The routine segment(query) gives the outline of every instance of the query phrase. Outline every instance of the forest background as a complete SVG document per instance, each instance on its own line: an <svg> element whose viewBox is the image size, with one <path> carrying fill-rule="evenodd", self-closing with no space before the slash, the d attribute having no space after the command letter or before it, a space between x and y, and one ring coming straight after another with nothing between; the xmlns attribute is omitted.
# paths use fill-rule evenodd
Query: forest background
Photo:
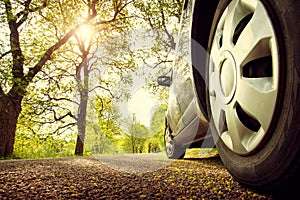
<svg viewBox="0 0 300 200"><path fill-rule="evenodd" d="M144 153L157 152L163 150L164 115L167 108L168 88L158 87L156 83L156 76L170 73L172 61L172 53L175 47L183 1L178 0L0 0L0 157L27 158L56 157L79 155L122 153ZM143 124L138 117L137 110L133 111L134 105L129 105L133 94L140 90L147 91L155 103L150 111L148 124ZM138 96L134 98L144 98Z"/></svg>

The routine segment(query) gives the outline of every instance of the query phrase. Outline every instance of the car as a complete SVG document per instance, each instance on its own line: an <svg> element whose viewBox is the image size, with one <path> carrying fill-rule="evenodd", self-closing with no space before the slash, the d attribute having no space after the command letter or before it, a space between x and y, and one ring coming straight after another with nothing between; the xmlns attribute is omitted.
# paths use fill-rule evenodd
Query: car
<svg viewBox="0 0 300 200"><path fill-rule="evenodd" d="M185 0L181 21L181 26L175 52L175 57L172 68L171 76L158 76L158 84L170 88L164 138L167 156L171 159L178 159L183 157L187 148L200 147L216 147L225 166L233 177L241 184L260 192L268 193L289 188L297 188L300 175L300 73L299 40L300 36L299 15L300 1L290 0L219 0Z"/></svg>

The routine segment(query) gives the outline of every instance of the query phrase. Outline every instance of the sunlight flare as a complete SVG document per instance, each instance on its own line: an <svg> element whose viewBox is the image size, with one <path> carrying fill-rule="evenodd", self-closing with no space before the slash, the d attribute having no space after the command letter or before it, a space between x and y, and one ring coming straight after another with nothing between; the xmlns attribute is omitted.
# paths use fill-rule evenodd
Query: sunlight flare
<svg viewBox="0 0 300 200"><path fill-rule="evenodd" d="M85 43L90 41L92 38L95 32L95 28L90 24L84 24L80 26L76 34L78 36L81 41Z"/></svg>

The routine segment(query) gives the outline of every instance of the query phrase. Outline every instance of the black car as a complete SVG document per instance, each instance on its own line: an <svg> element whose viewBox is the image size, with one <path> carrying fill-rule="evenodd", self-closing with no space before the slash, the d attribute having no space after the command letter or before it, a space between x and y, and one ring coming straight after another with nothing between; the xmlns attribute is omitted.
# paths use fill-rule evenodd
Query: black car
<svg viewBox="0 0 300 200"><path fill-rule="evenodd" d="M236 180L248 187L265 192L273 191L278 188L297 187L297 183L300 177L300 86L300 65L299 48L300 28L299 19L300 1L290 0L196 0L186 0L181 21L181 28L176 49L176 57L174 61L171 76L162 76L158 78L158 84L171 87L166 117L165 146L168 157L172 159L180 158L184 156L186 148L216 146L220 156L225 166Z"/></svg>

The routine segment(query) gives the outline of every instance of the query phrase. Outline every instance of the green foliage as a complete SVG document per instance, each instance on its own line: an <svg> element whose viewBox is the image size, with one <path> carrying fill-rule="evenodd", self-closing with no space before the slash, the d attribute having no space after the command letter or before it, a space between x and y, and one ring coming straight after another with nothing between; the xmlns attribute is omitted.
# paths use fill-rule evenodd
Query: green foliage
<svg viewBox="0 0 300 200"><path fill-rule="evenodd" d="M120 148L124 151L128 153L142 153L146 152L145 145L146 140L149 135L149 131L147 127L141 123L137 122L135 115L132 116L132 117L128 119L126 130L122 133L121 137L119 137L119 142Z"/></svg>
<svg viewBox="0 0 300 200"><path fill-rule="evenodd" d="M40 158L57 157L61 157L72 156L74 151L75 144L74 140L69 140L67 141L59 137L54 137L47 135L35 134L31 133L17 132L15 145L14 156L18 158Z"/></svg>
<svg viewBox="0 0 300 200"><path fill-rule="evenodd" d="M154 113L151 120L150 127L150 132L152 136L152 144L155 144L153 145L159 148L156 150L160 150L164 148L164 140L165 122L165 114L167 110L167 105L163 104L161 105L160 105Z"/></svg>
<svg viewBox="0 0 300 200"><path fill-rule="evenodd" d="M118 145L121 149L128 153L151 153L160 151L164 148L163 139L164 132L165 126L165 114L167 107L166 105L162 105L157 108L152 117L150 126L149 128L144 125L139 123L134 116L128 120L127 127L127 131L123 132L121 136L118 139L119 144Z"/></svg>
<svg viewBox="0 0 300 200"><path fill-rule="evenodd" d="M112 101L108 98L103 98L105 97L100 98L96 98L94 103L98 118L98 122L92 121L87 123L87 131L85 141L85 150L92 154L102 154L117 153L118 151L116 144L116 137L120 136L121 131L120 124L119 120L120 116L118 109L113 105Z"/></svg>
<svg viewBox="0 0 300 200"><path fill-rule="evenodd" d="M52 157L72 154L75 146L76 120L79 99L76 95L81 83L77 79L77 69L87 58L91 58L88 70L98 76L91 75L90 81L95 82L86 88L93 94L89 102L92 106L88 112L86 147L88 153L104 153L115 152L117 148L122 146L125 151L132 152L153 152L158 148L162 148L161 139L162 126L160 120L164 122L160 114L155 114L150 128L133 121L133 126L126 134L122 133L119 120L119 113L111 103L113 99L126 100L128 96L128 88L133 81L130 73L136 69L139 62L148 62L140 58L157 58L156 62L170 63L164 59L168 56L168 48L175 44L173 35L177 33L177 28L169 28L171 24L178 20L182 5L179 1L134 1L134 9L132 5L130 10L126 5L132 1L124 0L120 1L110 0L99 1L94 10L82 1L78 0L64 1L32 1L27 9L23 1L12 1L12 8L6 17L4 1L0 1L0 57L0 88L6 95L17 84L17 94L22 97L22 110L18 122L15 147L15 155L22 158L45 157ZM134 42L130 33L131 30L144 27L147 31L152 28L159 38L150 49L134 52L130 45ZM96 33L91 40L90 49L86 43L78 40L81 32L77 26L75 37L68 38L68 42L62 41L63 37L80 23L90 24L95 27ZM19 45L13 47L10 43L10 29L7 22L13 20L20 22L24 20L17 29L18 33ZM28 78L32 70L42 59L47 59L33 79ZM22 50L20 55L14 57L9 51L18 50L18 48ZM46 52L56 44L57 49L47 57ZM23 64L16 71L12 70L16 61ZM11 72L20 72L21 76L17 76ZM95 118L91 110L98 112ZM97 15L92 17L93 11L97 11Z"/></svg>
<svg viewBox="0 0 300 200"><path fill-rule="evenodd" d="M164 133L165 123L165 114L167 110L167 105L163 104L159 106L154 113L152 118L151 121L150 128L151 126L151 132L154 134L152 135L161 134L163 131Z"/></svg>
<svg viewBox="0 0 300 200"><path fill-rule="evenodd" d="M94 155L97 154L108 154L113 153L116 151L114 147L113 140L113 139L108 137L106 134L106 132L101 130L99 125L97 122L96 124L88 125L87 130L87 134L85 140L85 152L87 152Z"/></svg>
<svg viewBox="0 0 300 200"><path fill-rule="evenodd" d="M145 39L147 41L153 41L147 48L140 48L136 53L136 59L150 69L150 71L146 76L144 75L149 91L153 93L157 98L158 100L166 102L167 100L168 88L158 86L156 81L158 76L163 75L169 75L174 57L177 53L174 53L180 23L179 23L182 11L183 1L179 0L142 0L137 0L134 4L138 11L137 13L138 17L141 21L137 26L146 30Z"/></svg>
<svg viewBox="0 0 300 200"><path fill-rule="evenodd" d="M8 36L5 41L1 36L1 41L0 50L1 54L0 77L0 86L6 94L17 82L23 100L22 105L23 109L18 122L18 133L26 134L26 137L16 137L17 142L31 138L34 143L39 143L40 134L47 138L56 138L49 143L57 143L57 137L63 134L68 134L76 132L73 129L76 124L76 110L77 100L75 96L76 86L80 86L80 81L75 82L73 78L77 76L80 71L79 67L86 59L88 55L98 55L92 58L98 62L93 64L103 65L103 71L113 71L120 75L124 69L128 69L135 64L122 58L126 51L124 46L124 51L120 51L114 58L119 58L118 62L112 59L106 59L113 62L103 62L103 58L99 57L98 46L102 46L117 32L124 29L115 28L117 26L126 25L127 12L125 6L131 1L112 1L110 0L100 1L95 5L85 4L83 1L73 0L71 1L48 1L43 5L36 1L28 3L29 8L22 2L11 1L13 8L6 21L5 13L0 12L4 19L0 22L2 26L1 31L8 32L12 30L3 30L8 27L7 20L17 20L10 16L20 16L24 14L25 25L20 27L18 34L14 39L18 40L18 48L22 49L22 57L19 56L12 58L10 53L4 53L2 57L2 52L8 52L10 46L3 44L8 44L9 38ZM13 60L20 60L24 58L23 66L19 66L19 71L26 75L31 70L38 65L41 60L46 59L45 64L41 65L36 74L33 80L24 78L29 81L30 85L22 84L24 79L18 77L14 77L11 73ZM80 30L79 24L89 24L95 28L96 33L94 41L88 45L84 42L78 40L86 30ZM115 86L119 80L107 81L101 77L95 77L97 85L105 91L110 90L109 85ZM78 31L77 37L63 38L69 34L74 34L73 30ZM107 132L112 132L117 130L103 127L101 128ZM92 71L100 70L90 65L88 70ZM26 11L32 9L28 16L23 13L22 8ZM104 124L108 127L113 126L106 121ZM83 88L94 92L94 88ZM21 153L27 151L27 149L21 149ZM114 44L124 44L116 41L115 40ZM46 145L45 150L51 148ZM26 88L28 93L24 96ZM109 70L105 67L110 66ZM117 47L113 49L116 52ZM110 53L114 51L109 50ZM121 70L114 70L116 68Z"/></svg>

